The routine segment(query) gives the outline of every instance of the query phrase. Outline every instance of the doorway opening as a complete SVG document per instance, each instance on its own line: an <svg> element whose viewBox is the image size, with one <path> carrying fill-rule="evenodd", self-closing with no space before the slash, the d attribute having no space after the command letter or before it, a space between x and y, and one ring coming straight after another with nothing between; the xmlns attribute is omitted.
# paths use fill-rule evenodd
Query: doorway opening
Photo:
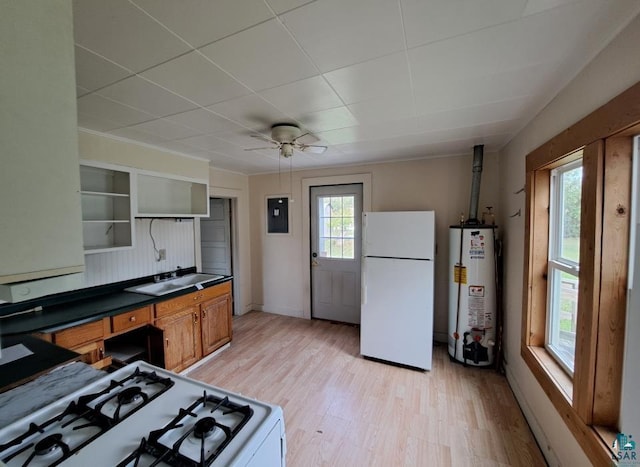
<svg viewBox="0 0 640 467"><path fill-rule="evenodd" d="M201 269L203 273L230 276L234 276L234 267L235 247L233 240L233 201L228 198L210 198L209 217L200 219ZM236 292L234 287L233 313L235 316L235 298Z"/></svg>

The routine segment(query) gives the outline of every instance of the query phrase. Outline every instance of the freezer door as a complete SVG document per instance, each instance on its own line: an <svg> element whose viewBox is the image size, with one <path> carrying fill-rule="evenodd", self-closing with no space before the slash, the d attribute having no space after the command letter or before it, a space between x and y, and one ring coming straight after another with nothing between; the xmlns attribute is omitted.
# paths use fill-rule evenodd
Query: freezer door
<svg viewBox="0 0 640 467"><path fill-rule="evenodd" d="M363 239L362 252L363 256L369 256L403 258L434 259L435 239L435 215L433 211L414 211L412 212L363 212Z"/></svg>
<svg viewBox="0 0 640 467"><path fill-rule="evenodd" d="M433 261L378 258L364 257L362 278L363 282L361 314L361 355L429 370L432 364L434 265Z"/></svg>

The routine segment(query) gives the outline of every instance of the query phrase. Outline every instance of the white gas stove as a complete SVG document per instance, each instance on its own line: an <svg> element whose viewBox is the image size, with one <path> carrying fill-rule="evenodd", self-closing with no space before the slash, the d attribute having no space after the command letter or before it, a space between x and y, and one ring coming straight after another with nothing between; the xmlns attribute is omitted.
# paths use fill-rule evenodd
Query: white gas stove
<svg viewBox="0 0 640 467"><path fill-rule="evenodd" d="M143 362L136 362L118 370L0 430L0 465L30 467L52 466L81 467L178 466L182 467L209 466L284 466L286 450L283 413L280 407L253 400L167 371Z"/></svg>

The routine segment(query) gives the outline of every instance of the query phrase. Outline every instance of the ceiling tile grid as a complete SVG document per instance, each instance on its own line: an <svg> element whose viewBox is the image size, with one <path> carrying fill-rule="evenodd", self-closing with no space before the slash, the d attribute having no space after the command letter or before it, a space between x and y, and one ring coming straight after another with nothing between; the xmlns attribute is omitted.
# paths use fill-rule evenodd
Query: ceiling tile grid
<svg viewBox="0 0 640 467"><path fill-rule="evenodd" d="M470 153L474 144L485 144L488 151L499 150L640 11L639 0L347 0L95 0L73 0L79 126L188 155L208 158L213 166L249 174L282 170L282 162L301 168L443 156ZM250 136L257 133L269 138L272 124L290 123L314 134L328 149L323 155L295 153L292 161L279 160L278 150L245 151L270 144Z"/></svg>

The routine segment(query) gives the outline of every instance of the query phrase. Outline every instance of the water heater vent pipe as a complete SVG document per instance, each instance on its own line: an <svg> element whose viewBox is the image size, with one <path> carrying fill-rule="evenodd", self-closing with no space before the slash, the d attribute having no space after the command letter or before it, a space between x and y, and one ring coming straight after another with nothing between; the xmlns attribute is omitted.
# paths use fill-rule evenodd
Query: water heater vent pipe
<svg viewBox="0 0 640 467"><path fill-rule="evenodd" d="M473 169L469 217L466 224L479 224L478 215L478 210L480 186L483 163L483 145L474 145L473 165Z"/></svg>

